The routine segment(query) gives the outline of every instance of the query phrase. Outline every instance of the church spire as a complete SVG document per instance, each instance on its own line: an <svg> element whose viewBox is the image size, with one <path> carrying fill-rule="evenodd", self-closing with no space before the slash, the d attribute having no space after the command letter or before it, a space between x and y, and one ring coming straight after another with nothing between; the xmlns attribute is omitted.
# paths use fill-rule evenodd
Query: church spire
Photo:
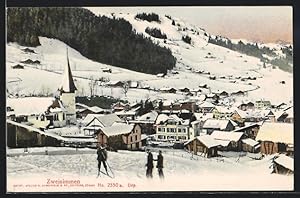
<svg viewBox="0 0 300 198"><path fill-rule="evenodd" d="M70 65L69 62L68 52L68 48L66 48L67 52L67 64L64 71L63 76L62 82L60 87L59 88L60 91L62 92L71 93L75 93L75 90L77 90L76 86L75 86L71 71Z"/></svg>

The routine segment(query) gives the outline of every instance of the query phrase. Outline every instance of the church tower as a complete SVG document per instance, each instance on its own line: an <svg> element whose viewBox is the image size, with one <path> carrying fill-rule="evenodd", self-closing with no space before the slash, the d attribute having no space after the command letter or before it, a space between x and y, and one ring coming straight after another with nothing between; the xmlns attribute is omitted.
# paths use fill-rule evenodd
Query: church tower
<svg viewBox="0 0 300 198"><path fill-rule="evenodd" d="M68 54L68 48L67 51L67 62L63 75L62 82L59 88L60 94L60 99L62 102L66 110L66 119L67 123L76 123L76 111L75 96L75 92L77 89L74 83L74 82L71 71Z"/></svg>

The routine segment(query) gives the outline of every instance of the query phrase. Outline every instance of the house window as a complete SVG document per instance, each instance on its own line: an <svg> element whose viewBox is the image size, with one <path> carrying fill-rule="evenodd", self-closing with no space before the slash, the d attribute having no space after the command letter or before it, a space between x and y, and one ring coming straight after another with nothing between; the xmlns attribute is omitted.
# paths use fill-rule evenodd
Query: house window
<svg viewBox="0 0 300 198"><path fill-rule="evenodd" d="M132 143L133 141L133 137L131 135L130 140Z"/></svg>
<svg viewBox="0 0 300 198"><path fill-rule="evenodd" d="M183 132L184 133L186 133L186 129L184 127Z"/></svg>
<svg viewBox="0 0 300 198"><path fill-rule="evenodd" d="M158 128L158 132L161 132L163 130L160 128Z"/></svg>
<svg viewBox="0 0 300 198"><path fill-rule="evenodd" d="M165 128L162 128L162 132L165 132Z"/></svg>
<svg viewBox="0 0 300 198"><path fill-rule="evenodd" d="M167 128L167 132L170 132L170 128Z"/></svg>
<svg viewBox="0 0 300 198"><path fill-rule="evenodd" d="M178 132L181 132L181 128L178 128Z"/></svg>

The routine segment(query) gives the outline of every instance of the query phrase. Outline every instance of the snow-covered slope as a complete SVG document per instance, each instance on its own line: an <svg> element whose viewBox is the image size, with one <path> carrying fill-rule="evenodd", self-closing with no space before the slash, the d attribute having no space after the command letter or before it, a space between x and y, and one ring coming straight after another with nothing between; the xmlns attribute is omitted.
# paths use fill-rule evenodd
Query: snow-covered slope
<svg viewBox="0 0 300 198"><path fill-rule="evenodd" d="M149 37L155 42L162 46L169 48L177 59L176 67L173 69L176 73L169 72L166 77L160 78L154 75L145 74L95 62L88 59L75 50L69 47L69 55L72 72L76 80L75 83L78 89L77 95L89 95L89 78L97 79L104 77L112 81L118 80L123 81L131 80L135 81L139 81L142 86L150 86L151 90L139 89L129 89L127 95L127 99L131 101L136 101L147 98L156 99L154 98L179 99L187 97L183 93L171 94L162 94L154 90L166 87L173 87L177 89L183 87L194 89L203 83L207 84L211 91L223 90L229 92L244 91L248 91L248 99L252 100L267 99L278 102L285 102L292 101L293 95L293 75L271 67L263 68L263 64L258 58L252 57L212 44L208 43L208 33L199 27L187 23L179 19L170 19L164 16L160 16L161 23L151 22L135 19L133 14L118 14L114 17L121 17L129 21L137 32ZM6 68L8 93L14 95L17 93L21 95L44 93L46 92L50 94L57 90L62 78L61 74L66 62L66 44L58 40L43 37L39 37L41 46L34 48L35 53L30 53L22 51L25 47L12 43L7 43L7 63ZM121 88L111 88L99 86L95 93L99 95L111 95L117 98L122 98L125 96ZM165 40L152 37L144 32L147 27L158 28L168 37ZM25 65L25 69L13 69L10 67L18 64L27 59L38 60L42 63L38 66L27 64L20 64ZM248 76L256 77L256 80L244 81L235 78ZM191 44L184 43L181 38L186 35L190 36L192 40ZM112 73L106 73L102 71L103 67L112 69ZM216 76L216 80L209 80L210 75ZM198 71L209 72L210 74L197 73ZM174 20L176 25L172 25L172 20ZM285 81L285 84L281 84L280 81ZM210 90L203 90L204 93Z"/></svg>

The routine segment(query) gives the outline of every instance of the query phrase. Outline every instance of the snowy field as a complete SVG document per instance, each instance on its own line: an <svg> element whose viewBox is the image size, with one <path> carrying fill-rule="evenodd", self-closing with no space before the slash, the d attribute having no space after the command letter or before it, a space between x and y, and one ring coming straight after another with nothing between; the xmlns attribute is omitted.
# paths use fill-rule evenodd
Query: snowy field
<svg viewBox="0 0 300 198"><path fill-rule="evenodd" d="M7 149L7 192L18 191L16 192L33 191L41 192L50 191L56 192L69 191L163 191L263 191L270 190L274 191L293 190L294 182L293 176L289 176L272 174L270 169L272 156L268 156L260 160L251 159L248 155L244 155L239 158L239 153L227 153L228 157L220 157L207 159L199 156L194 156L182 150L163 149L165 179L160 181L156 168L153 169L153 179L150 180L145 177L146 167L146 152L140 152L121 151L117 152L108 152L108 162L115 176L114 179L104 175L97 178L97 169L96 150L84 148L79 149L69 148L41 147L43 148L29 148L28 153L24 153L24 149ZM71 185L61 186L47 183L53 181L61 181L63 180L75 180L81 183ZM157 150L152 150L154 160L157 156ZM46 149L49 155L44 154Z"/></svg>
<svg viewBox="0 0 300 198"><path fill-rule="evenodd" d="M178 74L168 73L166 77L160 78L155 75L146 74L96 62L89 59L83 56L77 51L69 47L69 56L71 69L75 79L75 83L78 89L77 95L89 95L89 86L90 78L97 79L103 77L113 81L119 80L124 81L132 80L137 81L144 86L149 86L152 90L167 87L196 89L201 84L206 83L212 92L220 90L229 92L248 91L248 95L242 99L255 100L264 99L276 103L293 101L293 74L269 67L263 69L263 63L257 58L245 55L207 42L208 38L206 32L200 28L176 19L176 23L189 30L183 31L176 26L171 25L172 20L165 17L161 16L161 23L143 21L134 19L134 15L130 14L119 14L115 16L124 18L131 23L136 32L143 33L146 37L150 36L144 31L146 27L153 27L160 28L162 32L166 34L168 38L165 43L160 39L150 38L155 42L162 46L169 48L177 60L176 66L174 69ZM6 68L7 82L6 84L9 94L18 95L38 94L42 93L50 95L56 91L61 81L61 74L66 64L66 44L56 39L52 39L43 37L39 37L41 45L33 49L36 53L28 53L21 51L26 47L13 43L7 43L6 54L7 61ZM180 93L172 94L162 94L156 91L150 91L142 89L129 89L126 99L133 103L148 98L152 99L163 98L168 100L181 99L186 97ZM94 94L112 96L116 98L124 98L125 95L120 88L110 88L103 86L98 86ZM25 66L25 69L12 69L11 67L27 59L36 60L41 61L40 65L21 64ZM183 42L180 38L184 35L189 35L192 39L193 43L189 45ZM217 80L210 80L209 75L196 73L197 70L208 72L212 75L216 76ZM256 77L256 80L241 81L235 78L246 76ZM113 73L106 73L101 70L105 68L110 68ZM190 30L192 29L199 32L199 35ZM280 84L280 81L285 81L285 84Z"/></svg>

